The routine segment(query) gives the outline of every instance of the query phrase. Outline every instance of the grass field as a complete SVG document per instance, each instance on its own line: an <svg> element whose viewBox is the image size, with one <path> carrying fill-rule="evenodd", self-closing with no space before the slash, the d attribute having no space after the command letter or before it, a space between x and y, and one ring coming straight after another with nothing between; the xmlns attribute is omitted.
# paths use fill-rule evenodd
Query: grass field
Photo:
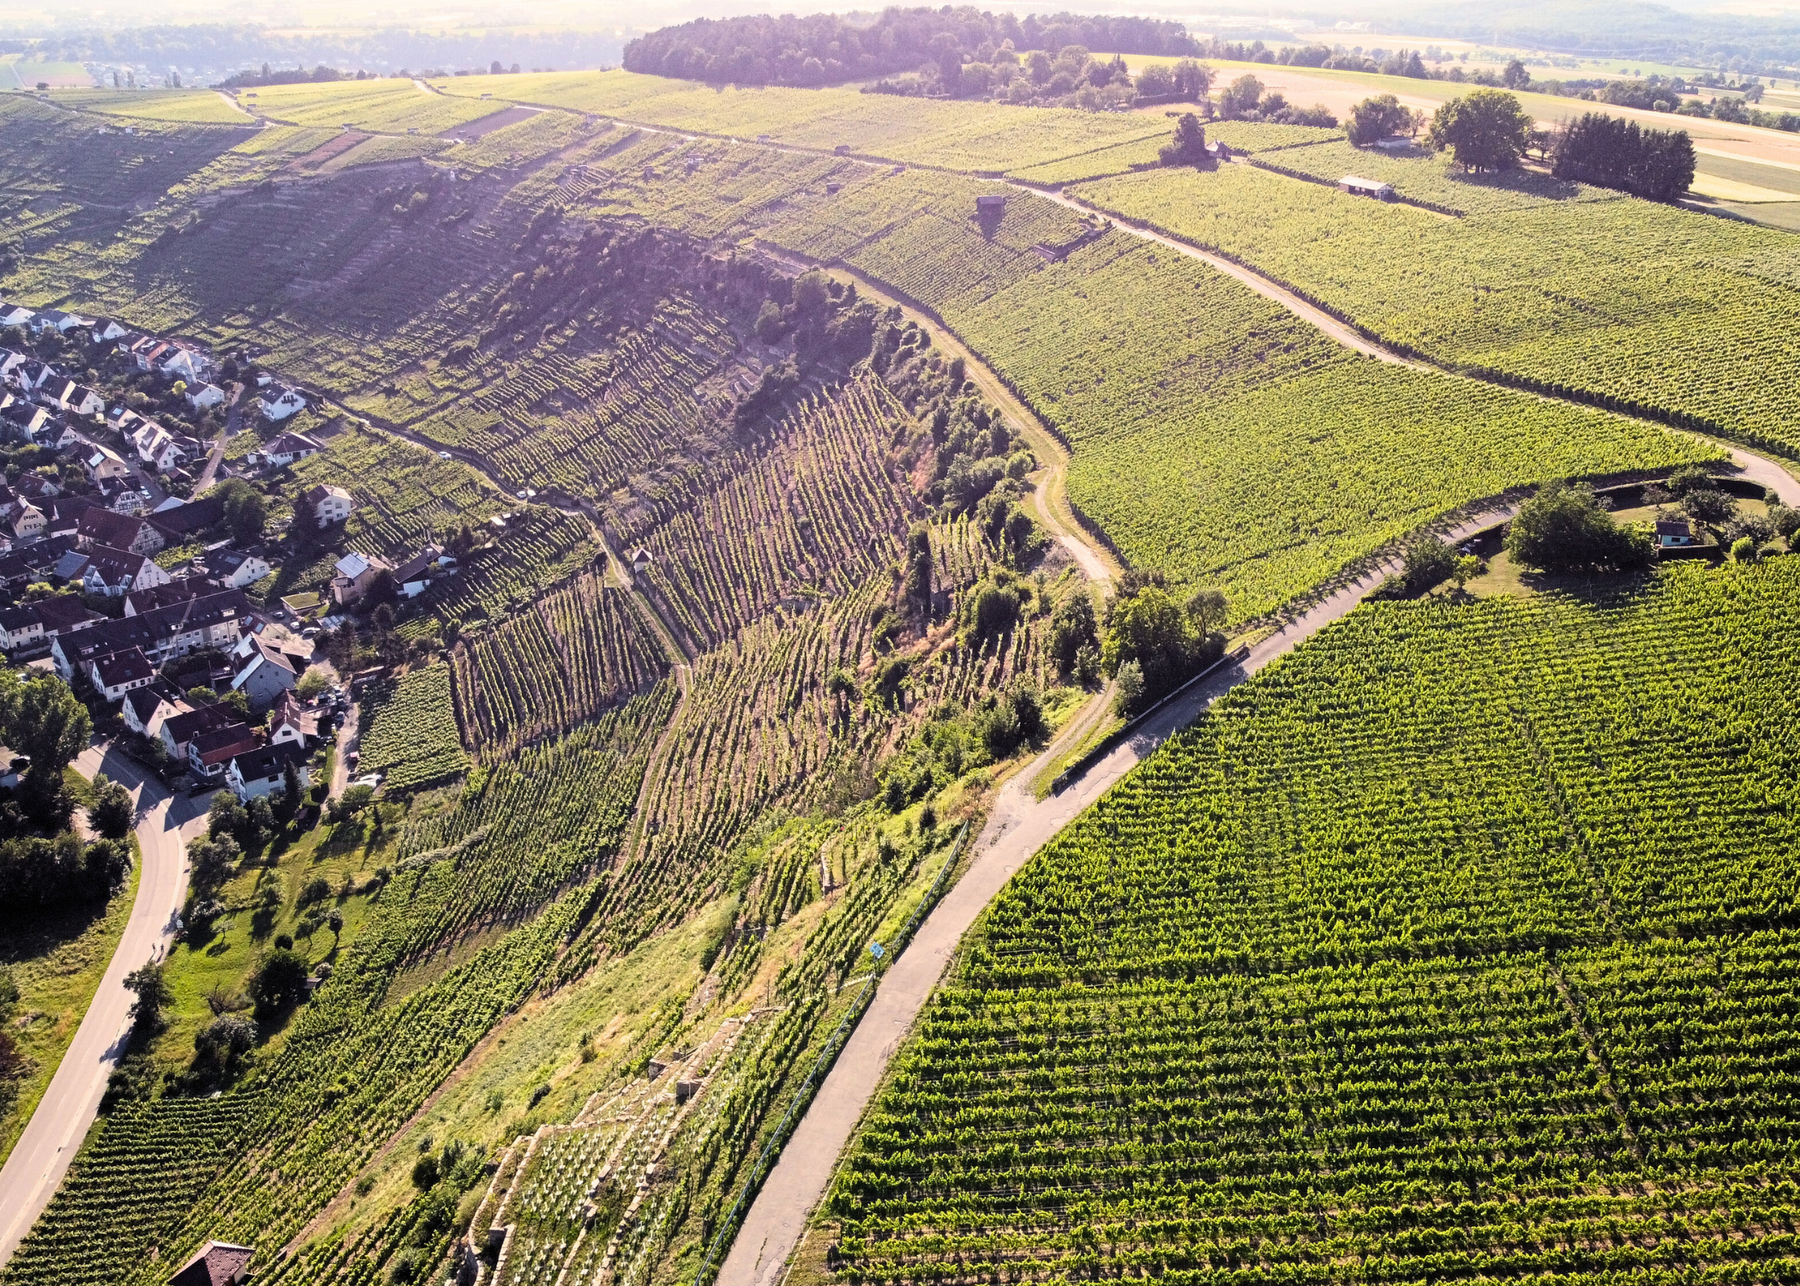
<svg viewBox="0 0 1800 1286"><path fill-rule="evenodd" d="M0 930L0 965L8 966L20 994L15 1013L15 1040L28 1065L10 1109L0 1120L0 1165L22 1134L74 1036L124 932L135 896L141 867L133 839L134 863L124 886L102 907L61 909L52 913L9 913Z"/></svg>

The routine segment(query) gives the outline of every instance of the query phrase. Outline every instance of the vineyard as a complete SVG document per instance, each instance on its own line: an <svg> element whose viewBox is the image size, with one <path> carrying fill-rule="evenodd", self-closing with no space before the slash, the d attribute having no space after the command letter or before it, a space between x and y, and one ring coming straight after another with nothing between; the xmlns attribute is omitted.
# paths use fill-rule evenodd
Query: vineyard
<svg viewBox="0 0 1800 1286"><path fill-rule="evenodd" d="M993 905L952 984L933 1000L831 1194L841 1277L866 1282L1113 1274L1148 1266L1191 1282L1328 1276L1379 1266L1385 1281L1550 1273L1578 1282L1624 1273L1784 1279L1796 1270L1791 1244L1793 980L1799 960L1791 727L1800 686L1789 641L1800 626L1800 559L1756 569L1667 569L1640 591L1366 608L1222 701L1035 857Z"/></svg>
<svg viewBox="0 0 1800 1286"><path fill-rule="evenodd" d="M1403 193L1470 213L1461 219L1354 198L1250 164L1207 173L1165 171L1105 179L1080 187L1081 199L1251 264L1385 338L1450 366L1488 372L1507 382L1643 411L1791 455L1800 451L1792 387L1755 379L1754 372L1791 362L1785 336L1792 332L1789 293L1765 288L1792 270L1787 235L1551 180L1526 181L1523 191L1441 174L1430 159L1365 165L1359 154L1354 172L1390 179ZM1297 169L1313 167L1306 147L1261 158L1257 162ZM1455 272L1419 272L1423 263L1456 264ZM1572 199L1543 200L1544 192L1568 191Z"/></svg>
<svg viewBox="0 0 1800 1286"><path fill-rule="evenodd" d="M248 126L254 123L248 114L236 108L218 93L206 89L125 91L101 89L58 90L49 100L57 105L100 114L138 119L205 124L231 124Z"/></svg>
<svg viewBox="0 0 1800 1286"><path fill-rule="evenodd" d="M883 469L887 445L910 423L906 411L878 379L865 379L786 418L775 440L759 443L738 468L709 477L684 477L614 517L611 544L618 548L646 546L655 557L637 581L695 652L709 650L781 604L793 608L810 599L837 599L874 577L898 558L907 523L916 516L916 500Z"/></svg>
<svg viewBox="0 0 1800 1286"><path fill-rule="evenodd" d="M406 78L262 86L252 91L240 91L239 102L257 114L285 125L344 126L379 132L403 134L411 130L424 134L446 133L501 110L504 104L480 102L472 98L453 98L428 92Z"/></svg>
<svg viewBox="0 0 1800 1286"><path fill-rule="evenodd" d="M468 759L462 748L452 701L449 666L434 665L412 671L395 680L378 680L364 685L359 701L365 725L359 741L360 757L358 773L382 773L384 790L390 795L401 794L458 776L467 768Z"/></svg>
<svg viewBox="0 0 1800 1286"><path fill-rule="evenodd" d="M526 609L464 639L451 655L458 718L470 745L482 756L507 756L526 743L585 721L654 683L668 668L655 639L623 592L589 573L532 602Z"/></svg>

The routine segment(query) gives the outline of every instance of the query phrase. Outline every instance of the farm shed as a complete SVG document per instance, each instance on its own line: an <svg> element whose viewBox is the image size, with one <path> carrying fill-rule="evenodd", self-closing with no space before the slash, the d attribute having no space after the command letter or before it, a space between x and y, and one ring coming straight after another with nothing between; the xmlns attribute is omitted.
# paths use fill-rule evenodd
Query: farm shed
<svg viewBox="0 0 1800 1286"><path fill-rule="evenodd" d="M977 214L999 214L1004 212L1006 196L997 194L979 195L976 199Z"/></svg>
<svg viewBox="0 0 1800 1286"><path fill-rule="evenodd" d="M1351 194L1367 196L1378 200L1387 201L1394 199L1395 191L1391 184L1353 176L1344 176L1337 184L1340 191Z"/></svg>

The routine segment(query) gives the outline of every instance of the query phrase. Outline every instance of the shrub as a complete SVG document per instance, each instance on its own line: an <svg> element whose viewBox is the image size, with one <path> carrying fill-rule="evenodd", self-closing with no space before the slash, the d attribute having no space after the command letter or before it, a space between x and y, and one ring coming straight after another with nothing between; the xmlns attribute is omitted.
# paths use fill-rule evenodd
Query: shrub
<svg viewBox="0 0 1800 1286"><path fill-rule="evenodd" d="M279 945L264 958L249 984L248 993L257 1006L257 1012L264 1016L281 1012L304 998L309 968L307 958Z"/></svg>

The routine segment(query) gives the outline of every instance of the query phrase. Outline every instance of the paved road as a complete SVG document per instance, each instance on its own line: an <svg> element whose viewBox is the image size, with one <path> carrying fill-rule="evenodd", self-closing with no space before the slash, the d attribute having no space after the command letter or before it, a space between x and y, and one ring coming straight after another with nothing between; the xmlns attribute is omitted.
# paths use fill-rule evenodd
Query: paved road
<svg viewBox="0 0 1800 1286"><path fill-rule="evenodd" d="M971 866L924 922L910 947L888 969L874 998L752 1206L719 1274L719 1286L771 1286L779 1277L886 1067L973 921L1027 859L1175 732L1188 724L1213 701L1357 606L1400 563L1398 557L1344 586L1253 649L1242 663L1225 669L1168 705L1062 794L1036 801L1030 787L1053 751L1014 776L1002 790L978 840ZM1455 526L1446 536L1454 542L1509 518L1516 507L1498 504Z"/></svg>
<svg viewBox="0 0 1800 1286"><path fill-rule="evenodd" d="M0 1263L5 1263L53 1195L93 1121L109 1075L123 1053L132 997L122 986L125 975L152 958L165 956L187 885L186 843L205 826L205 799L171 798L161 784L133 761L101 744L82 753L76 768L90 779L99 769L133 789L138 807L138 834L144 864L128 925L98 990L33 1117L0 1172Z"/></svg>

